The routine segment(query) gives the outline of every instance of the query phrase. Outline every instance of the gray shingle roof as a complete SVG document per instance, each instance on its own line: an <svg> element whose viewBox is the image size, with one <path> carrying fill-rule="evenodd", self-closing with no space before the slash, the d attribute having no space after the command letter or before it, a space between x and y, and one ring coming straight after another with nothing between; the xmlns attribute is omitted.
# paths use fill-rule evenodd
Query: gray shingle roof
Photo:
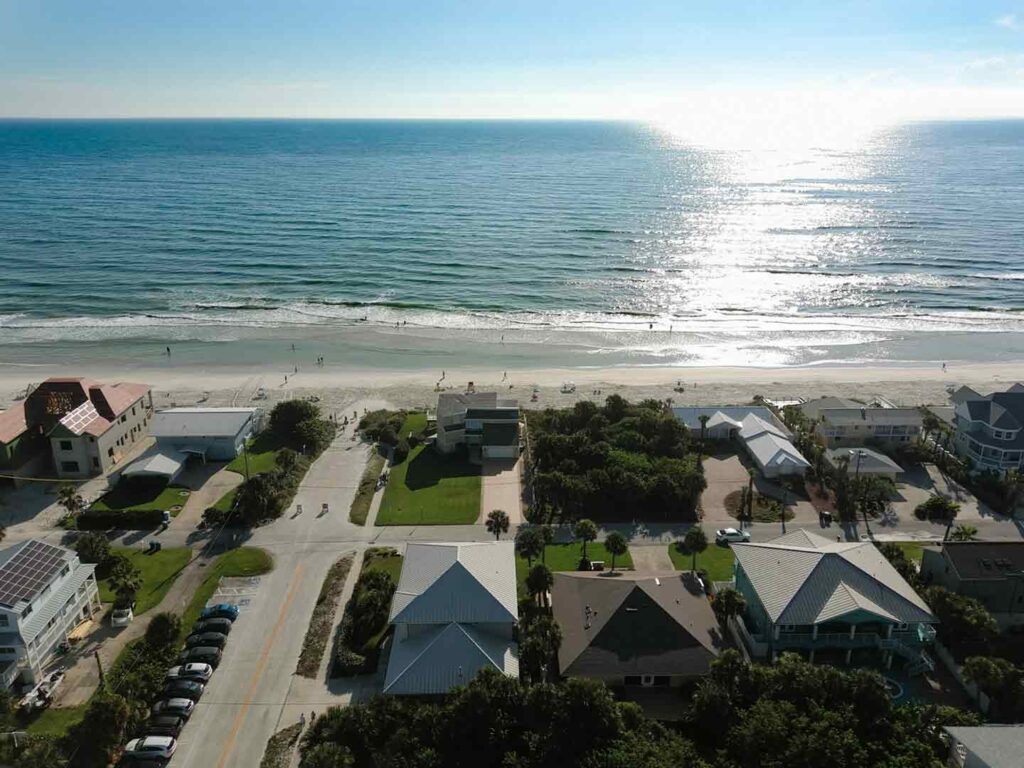
<svg viewBox="0 0 1024 768"><path fill-rule="evenodd" d="M848 470L851 474L858 470L862 474L872 474L903 473L902 467L887 456L877 451L865 447L856 449L846 448L838 448L827 451L827 458L833 466L838 467L843 459L848 459ZM858 450L861 454L858 468L857 454Z"/></svg>
<svg viewBox="0 0 1024 768"><path fill-rule="evenodd" d="M660 574L616 573L555 573L552 594L553 614L562 631L559 661L562 674L586 676L650 675L697 676L705 673L723 645L720 630L702 589L686 574L671 572Z"/></svg>
<svg viewBox="0 0 1024 768"><path fill-rule="evenodd" d="M150 432L155 437L234 437L250 423L256 410L252 408L197 408L177 408L160 411L154 416Z"/></svg>
<svg viewBox="0 0 1024 768"><path fill-rule="evenodd" d="M857 610L865 610L896 622L929 623L937 621L928 606L899 574L871 542L832 542L819 536L801 531L764 544L734 544L732 550L773 623L804 625L819 624Z"/></svg>

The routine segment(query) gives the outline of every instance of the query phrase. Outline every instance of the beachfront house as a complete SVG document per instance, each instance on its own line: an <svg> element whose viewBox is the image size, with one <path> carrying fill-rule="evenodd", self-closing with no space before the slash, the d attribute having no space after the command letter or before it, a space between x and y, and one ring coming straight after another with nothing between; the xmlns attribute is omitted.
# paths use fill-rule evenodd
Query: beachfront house
<svg viewBox="0 0 1024 768"><path fill-rule="evenodd" d="M987 724L980 726L948 726L944 728L950 742L950 751L947 764L950 768L1020 768L1024 763L1024 725L1011 725Z"/></svg>
<svg viewBox="0 0 1024 768"><path fill-rule="evenodd" d="M974 541L966 542L946 541L940 551L928 547L924 551L921 566L921 576L925 583L938 585L958 594L977 599L993 615L1002 627L1024 624L1024 542L1009 541L993 542Z"/></svg>
<svg viewBox="0 0 1024 768"><path fill-rule="evenodd" d="M1024 384L1016 383L1006 391L982 395L967 388L963 388L954 393L952 398L954 405L954 448L961 458L970 459L975 469L980 471L989 470L1002 474L1008 471L1024 468Z"/></svg>
<svg viewBox="0 0 1024 768"><path fill-rule="evenodd" d="M707 673L712 662L723 648L723 638L702 586L691 573L668 572L659 574L631 572L566 572L555 574L551 595L553 615L561 630L562 639L558 654L560 671L563 676L595 678L615 687L676 687Z"/></svg>
<svg viewBox="0 0 1024 768"><path fill-rule="evenodd" d="M105 473L120 461L133 446L145 437L152 414L152 400L149 386L130 383L104 384L84 378L50 378L31 391L25 399L0 415L0 466L22 476L49 472L49 465L52 460L54 474L61 478L81 479Z"/></svg>
<svg viewBox="0 0 1024 768"><path fill-rule="evenodd" d="M93 565L81 563L76 553L69 549L30 539L0 551L0 679L6 688L16 683L34 684L42 677L45 669L54 659L58 649L79 625L102 611Z"/></svg>
<svg viewBox="0 0 1024 768"><path fill-rule="evenodd" d="M823 438L827 448L855 447L873 444L890 448L909 443L921 435L924 414L917 408L896 407L881 398L865 405L840 398L827 397L801 404L800 409L814 425L814 432Z"/></svg>
<svg viewBox="0 0 1024 768"><path fill-rule="evenodd" d="M401 574L392 603L389 621L394 628L382 693L393 695L434 695L447 693L453 687L467 684L481 669L490 668L515 678L519 674L518 651L515 634L518 617L514 547L511 541L463 543L410 543L406 548Z"/></svg>
<svg viewBox="0 0 1024 768"><path fill-rule="evenodd" d="M519 409L517 401L512 399L499 399L496 392L469 393L443 393L439 395L436 416L437 435L436 448L444 453L451 453L463 445L468 449L470 460L475 461L486 459L518 459L520 448Z"/></svg>
<svg viewBox="0 0 1024 768"><path fill-rule="evenodd" d="M764 543L735 544L734 586L748 602L745 612L735 624L748 650L753 657L774 659L783 651L801 652L810 659L853 662L855 653L861 663L874 659L888 669L897 658L903 662L909 675L934 668L924 648L934 640L936 619L928 606L871 542L838 542L801 530Z"/></svg>
<svg viewBox="0 0 1024 768"><path fill-rule="evenodd" d="M672 409L675 417L685 425L693 436L699 438L702 434L705 440L738 442L766 477L802 476L811 465L792 443L793 435L769 408L762 406L715 406L711 407L677 407Z"/></svg>
<svg viewBox="0 0 1024 768"><path fill-rule="evenodd" d="M182 473L189 458L196 458L202 461L230 461L242 453L246 441L258 427L258 411L254 408L216 408L184 407L160 411L153 417L151 432L156 444L121 472L124 477L140 479L149 478L172 482Z"/></svg>
<svg viewBox="0 0 1024 768"><path fill-rule="evenodd" d="M844 466L849 475L867 475L880 477L890 480L895 483L898 477L904 471L901 466L883 453L866 447L857 448L837 448L826 450L825 456L831 466L838 469Z"/></svg>

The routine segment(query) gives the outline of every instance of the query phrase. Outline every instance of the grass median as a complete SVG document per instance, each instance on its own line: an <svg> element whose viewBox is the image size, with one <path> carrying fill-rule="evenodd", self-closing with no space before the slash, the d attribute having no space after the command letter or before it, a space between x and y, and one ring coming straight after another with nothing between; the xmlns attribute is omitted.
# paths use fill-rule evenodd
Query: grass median
<svg viewBox="0 0 1024 768"><path fill-rule="evenodd" d="M223 554L210 566L206 577L197 589L192 599L182 615L182 641L188 635L203 609L215 593L221 577L242 577L266 574L274 568L273 557L263 549L252 547L242 547Z"/></svg>
<svg viewBox="0 0 1024 768"><path fill-rule="evenodd" d="M327 645L338 603L353 562L353 556L349 553L336 561L325 578L310 620L296 669L297 675L312 678L316 676Z"/></svg>

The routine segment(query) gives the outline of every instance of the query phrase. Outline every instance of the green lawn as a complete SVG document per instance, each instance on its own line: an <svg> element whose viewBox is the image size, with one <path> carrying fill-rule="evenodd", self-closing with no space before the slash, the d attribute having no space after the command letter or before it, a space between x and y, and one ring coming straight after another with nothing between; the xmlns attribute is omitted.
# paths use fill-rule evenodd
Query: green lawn
<svg viewBox="0 0 1024 768"><path fill-rule="evenodd" d="M350 508L349 517L350 522L359 525L365 525L369 511L377 486L377 481L383 469L386 459L382 456L375 446L366 466Z"/></svg>
<svg viewBox="0 0 1024 768"><path fill-rule="evenodd" d="M939 545L928 545L911 542L896 542L897 546L902 549L906 557L910 560L919 564L921 563L923 556L923 552L926 546L930 549L940 550Z"/></svg>
<svg viewBox="0 0 1024 768"><path fill-rule="evenodd" d="M475 523L479 516L481 484L480 467L473 465L461 454L447 456L421 444L411 451L406 461L391 469L389 480L376 521L377 525L434 525Z"/></svg>
<svg viewBox="0 0 1024 768"><path fill-rule="evenodd" d="M169 510L174 506L183 506L189 496L189 489L180 486L158 483L122 480L110 491L92 503L91 509L99 512L139 510Z"/></svg>
<svg viewBox="0 0 1024 768"><path fill-rule="evenodd" d="M50 707L44 710L24 727L27 732L35 736L44 736L61 737L67 734L70 728L78 724L84 717L90 703L86 702L75 707L59 708Z"/></svg>
<svg viewBox="0 0 1024 768"><path fill-rule="evenodd" d="M727 546L721 546L712 541L710 541L706 550L697 556L697 568L707 570L711 581L727 581L733 578L733 564L735 557L731 548ZM692 556L678 549L676 542L669 546L669 555L676 569L681 570L690 570L692 563Z"/></svg>
<svg viewBox="0 0 1024 768"><path fill-rule="evenodd" d="M417 436L421 435L425 431L427 424L427 417L425 412L420 411L416 412L408 412L402 426L399 437L406 437L411 433Z"/></svg>
<svg viewBox="0 0 1024 768"><path fill-rule="evenodd" d="M180 572L190 560L191 550L185 546L181 548L165 548L156 553L148 554L142 550L125 548L112 548L112 553L127 556L142 574L143 584L136 596L135 614L139 615L160 603ZM98 583L101 601L106 602L114 602L115 596L110 588L108 580L104 579Z"/></svg>
<svg viewBox="0 0 1024 768"><path fill-rule="evenodd" d="M238 491L238 488L233 488L221 497L213 506L224 513L228 513L231 509Z"/></svg>
<svg viewBox="0 0 1024 768"><path fill-rule="evenodd" d="M543 562L553 572L576 570L581 556L581 543L569 543L567 544L551 544L546 547ZM525 586L525 581L529 570L529 566L526 559L516 555L516 568L517 590L520 597L525 597L528 593ZM606 569L610 569L612 558L601 542L589 542L587 546L587 555L590 560L604 560ZM624 568L628 569L633 567L631 556L628 550L626 554L616 558L615 569ZM541 561L534 560L534 564Z"/></svg>
<svg viewBox="0 0 1024 768"><path fill-rule="evenodd" d="M277 455L283 446L267 432L263 432L255 438L248 441L246 454L242 453L229 463L226 468L245 476L246 457L250 476L271 471L275 466Z"/></svg>
<svg viewBox="0 0 1024 768"><path fill-rule="evenodd" d="M253 576L266 573L274 568L273 557L263 549L252 547L241 547L221 555L208 570L206 577L200 585L182 616L182 640L187 636L199 615L214 594L221 577L230 577Z"/></svg>

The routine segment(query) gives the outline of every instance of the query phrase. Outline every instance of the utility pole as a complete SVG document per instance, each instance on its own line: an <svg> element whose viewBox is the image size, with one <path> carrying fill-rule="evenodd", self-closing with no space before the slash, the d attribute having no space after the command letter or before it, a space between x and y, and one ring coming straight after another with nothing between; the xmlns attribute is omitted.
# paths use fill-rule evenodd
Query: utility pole
<svg viewBox="0 0 1024 768"><path fill-rule="evenodd" d="M870 536L871 534L869 522L866 508L864 508L864 494L860 492L858 479L861 460L864 454L863 449L858 449L856 452L857 458L854 482L854 488L858 493L858 500L863 510L866 533Z"/></svg>
<svg viewBox="0 0 1024 768"><path fill-rule="evenodd" d="M250 477L249 473L249 469L247 447L247 440L243 440L243 450L244 464L245 478L247 482Z"/></svg>

